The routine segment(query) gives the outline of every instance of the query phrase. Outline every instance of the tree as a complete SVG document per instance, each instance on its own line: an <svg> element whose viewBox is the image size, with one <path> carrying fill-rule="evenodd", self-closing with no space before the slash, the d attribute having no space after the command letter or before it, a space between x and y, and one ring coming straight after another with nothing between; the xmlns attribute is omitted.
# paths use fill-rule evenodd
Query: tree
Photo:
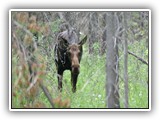
<svg viewBox="0 0 160 120"><path fill-rule="evenodd" d="M124 14L123 17L123 23L125 31L123 37L124 35L123 41L124 39L124 80L125 86L124 84L125 88L125 104L124 102L125 108L128 108L128 49L127 34L127 19L126 21L127 17L127 12L122 13Z"/></svg>
<svg viewBox="0 0 160 120"><path fill-rule="evenodd" d="M101 55L105 54L106 46L107 43L105 42L107 41L106 38L107 35L105 34L107 33L106 30L107 29L106 26L107 26L106 23L106 18L107 14L106 16L107 13L105 13L102 15L104 20L103 19L104 23L103 21L104 26L105 26L102 34L102 38L100 44L101 42L100 53Z"/></svg>
<svg viewBox="0 0 160 120"><path fill-rule="evenodd" d="M118 49L117 47L115 34L116 28L116 12L108 12L106 21L107 23L107 38L106 36L107 42L107 56L106 67L107 67L106 71L107 75L106 80L106 86L107 106L109 108L120 108L119 99L119 90L118 81L119 81L117 65L118 66Z"/></svg>

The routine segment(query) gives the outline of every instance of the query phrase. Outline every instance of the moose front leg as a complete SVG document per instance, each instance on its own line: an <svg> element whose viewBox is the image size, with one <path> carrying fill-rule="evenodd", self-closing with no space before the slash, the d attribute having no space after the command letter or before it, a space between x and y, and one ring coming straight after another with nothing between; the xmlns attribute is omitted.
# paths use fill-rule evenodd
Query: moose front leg
<svg viewBox="0 0 160 120"><path fill-rule="evenodd" d="M72 88L72 92L75 93L76 91L76 87L77 79L79 74L77 74L71 73L71 80Z"/></svg>
<svg viewBox="0 0 160 120"><path fill-rule="evenodd" d="M61 93L62 91L62 85L63 73L58 73L57 78L58 76L58 89Z"/></svg>

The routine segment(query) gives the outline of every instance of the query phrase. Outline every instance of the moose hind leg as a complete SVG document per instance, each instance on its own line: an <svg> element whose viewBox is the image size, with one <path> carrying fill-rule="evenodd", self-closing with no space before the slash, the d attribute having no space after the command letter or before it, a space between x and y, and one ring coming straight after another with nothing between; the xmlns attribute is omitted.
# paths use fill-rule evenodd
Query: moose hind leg
<svg viewBox="0 0 160 120"><path fill-rule="evenodd" d="M77 82L78 74L75 74L71 73L71 80L72 88L72 92L75 93L76 91L76 86Z"/></svg>

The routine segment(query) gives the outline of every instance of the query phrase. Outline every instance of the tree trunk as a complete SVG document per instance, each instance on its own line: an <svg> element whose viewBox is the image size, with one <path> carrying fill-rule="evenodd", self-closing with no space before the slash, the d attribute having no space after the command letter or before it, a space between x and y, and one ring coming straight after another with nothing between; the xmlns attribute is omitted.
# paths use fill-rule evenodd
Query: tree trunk
<svg viewBox="0 0 160 120"><path fill-rule="evenodd" d="M125 31L123 37L124 35L124 40L123 38L124 42L124 79L125 85L124 83L125 91L125 103L124 104L125 108L128 108L128 49L127 34L127 20L126 22L127 16L127 12L122 13L124 14L123 20L124 19L123 23Z"/></svg>
<svg viewBox="0 0 160 120"><path fill-rule="evenodd" d="M120 108L119 99L119 94L118 75L117 67L118 65L118 61L117 57L118 49L117 47L115 34L116 28L116 21L115 17L116 13L114 12L108 12L106 21L108 26L107 27L107 53L106 70L107 74L106 81L106 93L107 107L110 108Z"/></svg>
<svg viewBox="0 0 160 120"><path fill-rule="evenodd" d="M97 15L95 12L91 12L89 18L89 25L88 29L89 27L88 33L89 31L89 42L88 40L89 44L89 54L92 54L94 51L93 43L94 45L96 38L96 30L98 30L93 28L97 28L97 17L96 19Z"/></svg>
<svg viewBox="0 0 160 120"><path fill-rule="evenodd" d="M104 27L105 25L102 35L102 39L100 45L101 43L100 51L100 55L106 54L105 53L106 47L106 43L107 31L106 33L107 26L106 21L107 15L106 14L108 13L104 13L103 17L105 22L104 23Z"/></svg>

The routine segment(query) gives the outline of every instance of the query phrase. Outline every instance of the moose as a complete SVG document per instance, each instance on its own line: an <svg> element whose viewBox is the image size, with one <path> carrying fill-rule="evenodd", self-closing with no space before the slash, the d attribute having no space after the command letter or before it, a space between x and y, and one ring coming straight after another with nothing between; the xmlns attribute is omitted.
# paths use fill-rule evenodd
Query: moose
<svg viewBox="0 0 160 120"><path fill-rule="evenodd" d="M82 55L83 50L82 45L86 42L87 38L87 36L85 36L80 42L75 30L70 28L70 29L65 30L59 33L57 36L56 42L54 50L54 59L56 66L57 71L58 85L58 89L61 93L62 89L62 85L63 73L65 70L70 70L71 72L71 78L72 92L75 93L76 91L76 89L77 79L80 72L80 63Z"/></svg>

